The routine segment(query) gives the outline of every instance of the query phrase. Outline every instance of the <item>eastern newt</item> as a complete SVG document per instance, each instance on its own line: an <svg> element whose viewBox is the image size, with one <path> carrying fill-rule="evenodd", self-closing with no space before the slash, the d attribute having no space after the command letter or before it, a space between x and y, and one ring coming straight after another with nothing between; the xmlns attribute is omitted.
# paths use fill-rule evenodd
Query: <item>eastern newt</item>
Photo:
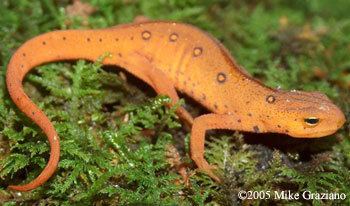
<svg viewBox="0 0 350 206"><path fill-rule="evenodd" d="M188 95L212 112L193 119L191 115L181 106L177 111L178 116L192 127L191 131L190 146L191 157L200 170L204 171L214 179L220 180L212 171L210 166L204 158L204 143L206 130L215 129L226 129L259 133L269 132L287 134L293 137L301 137L314 138L333 134L345 123L345 117L341 110L324 95L318 92L286 91L270 88L249 76L245 70L237 64L226 49L214 38L197 28L187 24L161 21L149 21L122 25L105 29L93 30L71 30L55 31L40 35L24 43L13 55L9 63L6 76L7 88L12 99L21 111L38 125L47 136L51 150L48 164L37 178L27 184L18 186L8 186L11 190L26 191L34 189L46 182L54 173L58 165L60 152L59 138L53 125L47 117L30 99L24 92L22 82L26 74L32 69L45 63L58 61L84 59L94 61L107 52L111 53L111 57L103 59L103 64L110 65L118 65L148 84L159 94L168 95L172 100L172 105L179 100L176 90Z"/></svg>

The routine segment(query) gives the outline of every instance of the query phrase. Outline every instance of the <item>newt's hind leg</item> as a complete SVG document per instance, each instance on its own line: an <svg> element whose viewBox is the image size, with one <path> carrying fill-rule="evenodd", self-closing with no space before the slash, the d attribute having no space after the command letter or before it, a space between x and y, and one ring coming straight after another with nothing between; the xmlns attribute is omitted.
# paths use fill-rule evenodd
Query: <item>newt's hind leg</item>
<svg viewBox="0 0 350 206"><path fill-rule="evenodd" d="M173 106L175 104L179 101L179 97L176 91L174 84L170 78L162 71L154 66L146 57L140 54L136 53L135 52L134 57L133 65L138 68L138 72L142 73L143 78L141 77L144 80L159 94L163 94L169 96L172 101L169 106ZM187 110L182 107L178 107L176 113L183 122L187 125L190 129L193 123L193 118ZM139 76L141 75L136 75Z"/></svg>
<svg viewBox="0 0 350 206"><path fill-rule="evenodd" d="M131 55L133 59L132 63L129 64L128 71L132 73L140 78L150 85L158 94L162 94L170 96L172 102L168 106L172 106L179 101L179 97L175 89L175 87L170 78L168 78L166 74L157 68L144 56L141 54L135 53ZM183 120L188 128L191 128L193 123L193 117L182 107L178 107L176 111L177 115ZM179 173L182 177L186 185L188 184L188 177L185 166L181 163L178 163L177 167Z"/></svg>
<svg viewBox="0 0 350 206"><path fill-rule="evenodd" d="M149 68L148 73L149 71L148 75L151 80L153 84L154 88L158 94L162 94L167 95L171 98L172 101L170 105L171 107L179 101L179 97L176 91L174 86L171 82L171 81L162 71L152 67L153 68ZM189 112L182 107L179 107L176 111L177 115L186 123L189 128L192 126L193 122L193 118L189 113Z"/></svg>

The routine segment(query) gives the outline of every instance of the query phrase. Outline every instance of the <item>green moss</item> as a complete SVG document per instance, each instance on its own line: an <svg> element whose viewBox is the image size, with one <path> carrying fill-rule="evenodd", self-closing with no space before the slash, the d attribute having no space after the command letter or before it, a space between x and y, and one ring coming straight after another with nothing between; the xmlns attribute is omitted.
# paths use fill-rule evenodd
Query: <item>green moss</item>
<svg viewBox="0 0 350 206"><path fill-rule="evenodd" d="M311 141L301 139L285 148L278 144L269 147L275 139L268 137L266 142L260 138L255 144L248 144L247 134L233 133L212 133L208 139L205 155L210 163L217 166L217 173L223 176L223 182L219 185L193 167L187 169L191 175L189 187L177 183L181 178L171 166L166 155L167 145L174 144L188 155L188 147L178 142L177 137L188 143L189 132L182 129L174 111L176 107L169 109L164 106L170 99L164 97L152 97L149 90L139 86L137 80L126 81L124 75L107 68L101 68L100 62L90 63L83 61L47 64L36 69L25 79L25 91L45 112L52 121L61 139L61 160L56 174L43 186L29 193L17 194L6 190L6 185L27 182L36 177L45 166L50 151L42 131L18 111L10 99L6 90L4 79L7 63L14 52L25 40L50 30L72 28L102 28L132 21L136 15L145 15L153 19L170 19L191 23L213 34L233 53L238 62L254 76L270 86L288 89L319 90L330 96L348 115L350 98L347 91L350 84L349 65L350 26L348 14L349 0L340 0L335 3L331 0L289 1L278 0L250 1L205 1L199 2L191 0L151 1L94 0L86 1L98 9L86 19L79 17L69 17L65 10L70 0L56 1L49 0L29 2L25 0L14 1L4 0L0 2L0 66L0 94L1 200L4 205L31 204L51 205L122 204L197 205L212 204L224 205L241 204L265 205L274 204L302 205L306 204L323 205L349 205L349 198L343 201L319 200L282 200L270 199L240 200L237 195L240 190L265 191L279 191L290 190L296 194L308 190L314 192L339 192L350 196L349 172L350 160L349 126L329 139ZM189 157L183 154L185 162L190 163ZM105 53L101 58L109 58Z"/></svg>

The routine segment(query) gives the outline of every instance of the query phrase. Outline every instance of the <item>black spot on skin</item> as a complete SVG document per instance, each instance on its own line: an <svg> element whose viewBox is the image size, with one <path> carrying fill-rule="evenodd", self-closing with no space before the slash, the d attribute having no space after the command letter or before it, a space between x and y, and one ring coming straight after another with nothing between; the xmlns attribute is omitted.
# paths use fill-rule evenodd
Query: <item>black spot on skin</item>
<svg viewBox="0 0 350 206"><path fill-rule="evenodd" d="M217 109L218 109L218 105L216 104L214 104L214 108Z"/></svg>
<svg viewBox="0 0 350 206"><path fill-rule="evenodd" d="M44 41L41 43L44 45L46 45L46 42Z"/></svg>
<svg viewBox="0 0 350 206"><path fill-rule="evenodd" d="M100 37L99 42L102 42L102 38L101 39Z"/></svg>
<svg viewBox="0 0 350 206"><path fill-rule="evenodd" d="M227 77L226 78L226 74L222 72L220 72L217 74L217 78L216 78L218 83L224 83L225 82Z"/></svg>
<svg viewBox="0 0 350 206"><path fill-rule="evenodd" d="M89 38L87 38L87 41L90 42L92 40Z"/></svg>
<svg viewBox="0 0 350 206"><path fill-rule="evenodd" d="M119 55L117 56L122 57L122 54L120 53L117 54Z"/></svg>
<svg viewBox="0 0 350 206"><path fill-rule="evenodd" d="M279 125L276 126L279 128L281 128L281 126Z"/></svg>
<svg viewBox="0 0 350 206"><path fill-rule="evenodd" d="M177 41L178 37L178 34L176 33L172 33L169 37L169 41L172 42L173 42Z"/></svg>
<svg viewBox="0 0 350 206"><path fill-rule="evenodd" d="M26 55L26 53L25 53L22 54L24 58Z"/></svg>
<svg viewBox="0 0 350 206"><path fill-rule="evenodd" d="M66 37L61 38L64 40L66 40Z"/></svg>
<svg viewBox="0 0 350 206"><path fill-rule="evenodd" d="M32 115L35 115L35 112L32 112Z"/></svg>
<svg viewBox="0 0 350 206"><path fill-rule="evenodd" d="M259 127L258 126L254 126L253 129L255 133L260 133Z"/></svg>
<svg viewBox="0 0 350 206"><path fill-rule="evenodd" d="M249 114L247 115L251 117L253 115L251 113L247 113Z"/></svg>
<svg viewBox="0 0 350 206"><path fill-rule="evenodd" d="M276 99L275 96L271 95L268 95L266 98L266 102L270 103L270 104L274 103Z"/></svg>
<svg viewBox="0 0 350 206"><path fill-rule="evenodd" d="M145 40L149 40L151 37L151 33L148 31L143 31L141 35L142 39Z"/></svg>
<svg viewBox="0 0 350 206"><path fill-rule="evenodd" d="M24 68L24 65L23 64L19 67Z"/></svg>
<svg viewBox="0 0 350 206"><path fill-rule="evenodd" d="M237 110L234 110L235 113L237 113Z"/></svg>
<svg viewBox="0 0 350 206"><path fill-rule="evenodd" d="M224 106L227 110L228 106L228 105L224 105Z"/></svg>
<svg viewBox="0 0 350 206"><path fill-rule="evenodd" d="M195 47L193 51L193 56L196 57L197 57L201 55L203 51L202 47Z"/></svg>
<svg viewBox="0 0 350 206"><path fill-rule="evenodd" d="M239 119L236 121L239 123L241 123L241 120Z"/></svg>
<svg viewBox="0 0 350 206"><path fill-rule="evenodd" d="M115 41L119 41L119 39L117 38L115 38Z"/></svg>
<svg viewBox="0 0 350 206"><path fill-rule="evenodd" d="M265 117L270 118L270 116L268 115Z"/></svg>
<svg viewBox="0 0 350 206"><path fill-rule="evenodd" d="M286 133L289 133L289 130L285 130Z"/></svg>
<svg viewBox="0 0 350 206"><path fill-rule="evenodd" d="M246 101L246 104L249 104L250 102L251 101Z"/></svg>
<svg viewBox="0 0 350 206"><path fill-rule="evenodd" d="M131 35L130 40L133 40L135 38L132 36Z"/></svg>
<svg viewBox="0 0 350 206"><path fill-rule="evenodd" d="M18 97L15 99L18 101L21 99Z"/></svg>

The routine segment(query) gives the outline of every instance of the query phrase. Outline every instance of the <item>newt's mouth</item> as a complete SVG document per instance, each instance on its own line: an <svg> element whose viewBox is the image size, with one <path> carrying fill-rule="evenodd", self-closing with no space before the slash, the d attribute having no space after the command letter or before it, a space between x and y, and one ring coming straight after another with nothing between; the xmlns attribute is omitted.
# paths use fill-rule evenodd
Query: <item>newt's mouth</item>
<svg viewBox="0 0 350 206"><path fill-rule="evenodd" d="M332 134L336 133L337 129L333 129L331 130L327 130L319 131L311 133L310 132L301 134L296 134L290 133L289 135L295 138L318 138L332 135Z"/></svg>

